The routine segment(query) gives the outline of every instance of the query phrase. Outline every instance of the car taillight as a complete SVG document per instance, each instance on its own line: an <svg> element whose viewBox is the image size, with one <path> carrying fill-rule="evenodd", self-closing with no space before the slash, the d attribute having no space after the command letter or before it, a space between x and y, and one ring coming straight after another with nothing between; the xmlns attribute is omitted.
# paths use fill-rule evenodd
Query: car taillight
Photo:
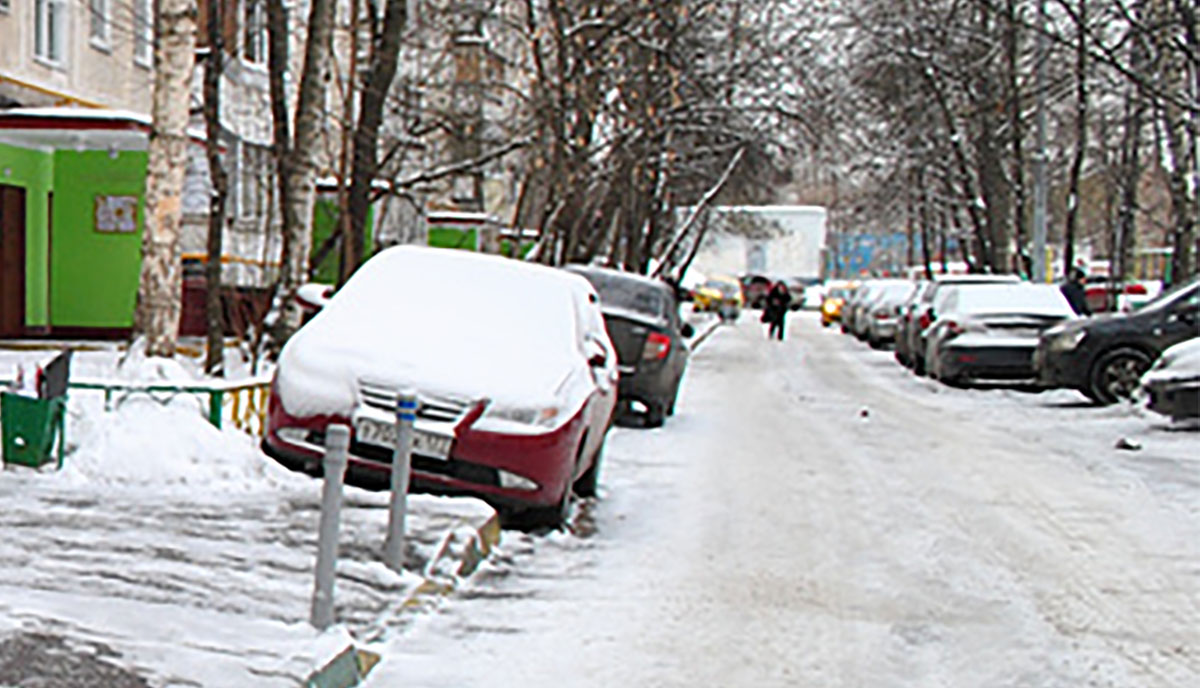
<svg viewBox="0 0 1200 688"><path fill-rule="evenodd" d="M931 311L927 311L921 315L918 321L919 327L923 330L929 327L929 326L933 321L933 315Z"/></svg>
<svg viewBox="0 0 1200 688"><path fill-rule="evenodd" d="M885 310L884 310L874 312L874 317L881 320L889 318L889 313Z"/></svg>
<svg viewBox="0 0 1200 688"><path fill-rule="evenodd" d="M957 336L962 334L966 331L965 328L955 321L948 321L944 324L947 330L952 336Z"/></svg>
<svg viewBox="0 0 1200 688"><path fill-rule="evenodd" d="M653 332L648 335L643 348L642 357L643 360L657 360L665 358L669 354L671 343L669 337L661 333Z"/></svg>
<svg viewBox="0 0 1200 688"><path fill-rule="evenodd" d="M1143 284L1134 283L1126 286L1124 292L1125 294L1134 295L1145 295L1148 293L1146 288Z"/></svg>

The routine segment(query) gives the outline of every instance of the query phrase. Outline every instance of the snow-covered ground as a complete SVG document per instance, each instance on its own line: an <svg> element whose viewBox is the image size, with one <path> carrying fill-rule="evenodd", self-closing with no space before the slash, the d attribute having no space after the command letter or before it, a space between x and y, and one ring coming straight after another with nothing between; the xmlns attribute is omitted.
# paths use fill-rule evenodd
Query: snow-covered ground
<svg viewBox="0 0 1200 688"><path fill-rule="evenodd" d="M873 351L802 316L792 319L789 340L769 343L751 318L718 330L692 362L677 415L660 431L620 431L610 439L601 497L576 519L576 533L543 537L506 533L498 555L462 594L383 646L388 659L367 682L371 686L920 686L1200 686L1200 434L1174 431L1160 417L1129 406L1094 408L1074 393L951 389L907 373L885 352ZM1120 438L1141 451L1115 449Z"/></svg>
<svg viewBox="0 0 1200 688"><path fill-rule="evenodd" d="M453 583L454 556L436 561L434 553L466 543L495 512L477 500L411 496L408 523L408 571L399 576L381 564L387 524L387 495L346 488L334 606L340 624L321 635L309 625L322 482L284 470L260 452L253 438L235 429L217 430L206 421L207 400L195 396L131 395L106 413L102 391L71 390L66 432L69 452L61 471L10 466L0 475L0 532L0 685L93 686L294 686L353 640L366 642L386 635L407 621L401 610L427 579ZM117 348L76 352L71 376L197 383L200 375L186 358L168 362L134 360L117 370ZM10 377L20 364L28 374L55 354L45 351L0 352L0 376ZM230 365L244 375L245 366Z"/></svg>
<svg viewBox="0 0 1200 688"><path fill-rule="evenodd" d="M308 624L320 483L276 468L243 434L209 428L196 399L180 398L167 407L138 398L105 415L99 395L73 394L70 434L78 444L62 473L10 469L1 474L0 679L13 638L62 638L72 650L135 673L146 682L92 681L105 686L292 686L351 638L383 656L366 686L971 686L1200 686L1200 433L1176 431L1154 414L1127 405L1095 409L1074 393L951 389L906 373L890 357L817 325L812 312L792 316L787 342L769 342L754 317L717 329L693 357L676 416L657 430L615 428L609 438L599 500L578 505L571 531L543 535L508 532L484 567L450 596L401 610L397 602L419 577L393 575L379 563L387 515L383 495L349 491L337 591L339 626L320 636ZM434 518L461 508L463 500L414 499L428 519L411 543L418 568L456 522ZM99 375L111 362L111 352L77 356L76 371ZM17 360L41 360L45 354L0 353L0 376Z"/></svg>

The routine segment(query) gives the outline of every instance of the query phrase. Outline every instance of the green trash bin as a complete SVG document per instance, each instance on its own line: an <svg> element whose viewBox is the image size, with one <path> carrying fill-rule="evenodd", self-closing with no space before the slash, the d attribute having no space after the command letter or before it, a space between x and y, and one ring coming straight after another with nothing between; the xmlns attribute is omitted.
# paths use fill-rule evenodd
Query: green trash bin
<svg viewBox="0 0 1200 688"><path fill-rule="evenodd" d="M53 460L52 453L57 435L57 464L61 469L63 456L66 397L34 398L4 392L0 394L0 424L4 464L14 464L35 467L40 467Z"/></svg>

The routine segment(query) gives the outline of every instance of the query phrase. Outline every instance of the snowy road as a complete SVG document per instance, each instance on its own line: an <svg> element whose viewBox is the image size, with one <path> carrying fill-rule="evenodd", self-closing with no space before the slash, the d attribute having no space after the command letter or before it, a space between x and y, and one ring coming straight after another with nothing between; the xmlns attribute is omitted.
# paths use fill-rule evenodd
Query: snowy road
<svg viewBox="0 0 1200 688"><path fill-rule="evenodd" d="M506 533L499 554L460 596L394 638L369 686L893 686L1150 687L1200 684L1200 433L1169 432L1158 418L1131 407L1094 409L1067 391L1032 395L1006 391L949 389L908 374L884 354L820 327L808 313L793 319L788 342L767 342L753 318L718 330L693 359L677 415L661 431L619 430L610 437L600 501L582 507L574 533L537 536ZM1121 436L1143 446L1137 453L1113 448Z"/></svg>

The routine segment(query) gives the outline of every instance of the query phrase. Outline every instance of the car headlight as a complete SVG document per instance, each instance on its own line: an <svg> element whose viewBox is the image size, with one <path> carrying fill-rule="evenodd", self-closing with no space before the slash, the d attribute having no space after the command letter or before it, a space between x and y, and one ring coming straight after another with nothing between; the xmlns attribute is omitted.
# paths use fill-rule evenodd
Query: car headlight
<svg viewBox="0 0 1200 688"><path fill-rule="evenodd" d="M492 419L503 420L533 426L550 428L555 425L561 411L560 407L556 406L534 407L522 407L518 406L508 407L492 405L487 409L485 416Z"/></svg>
<svg viewBox="0 0 1200 688"><path fill-rule="evenodd" d="M1086 331L1082 330L1077 330L1060 333L1050 338L1049 343L1049 350L1059 352L1073 351L1082 341L1086 335Z"/></svg>

